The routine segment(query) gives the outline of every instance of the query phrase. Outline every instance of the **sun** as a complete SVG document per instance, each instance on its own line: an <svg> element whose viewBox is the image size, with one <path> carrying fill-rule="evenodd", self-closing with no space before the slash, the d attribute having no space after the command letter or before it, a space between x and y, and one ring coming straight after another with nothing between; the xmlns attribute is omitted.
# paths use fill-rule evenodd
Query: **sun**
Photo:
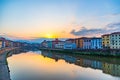
<svg viewBox="0 0 120 80"><path fill-rule="evenodd" d="M46 33L46 38L53 38L53 35L48 33L47 35Z"/></svg>

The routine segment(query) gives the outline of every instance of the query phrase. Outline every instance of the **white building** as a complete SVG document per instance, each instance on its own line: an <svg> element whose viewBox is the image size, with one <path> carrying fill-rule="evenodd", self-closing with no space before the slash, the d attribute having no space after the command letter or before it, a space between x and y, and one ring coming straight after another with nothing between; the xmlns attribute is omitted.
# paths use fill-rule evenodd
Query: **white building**
<svg viewBox="0 0 120 80"><path fill-rule="evenodd" d="M83 41L83 49L91 49L91 38L84 37L83 39L82 37Z"/></svg>
<svg viewBox="0 0 120 80"><path fill-rule="evenodd" d="M64 47L64 41L59 41L56 45L55 43L55 48L59 49L63 49Z"/></svg>
<svg viewBox="0 0 120 80"><path fill-rule="evenodd" d="M113 49L120 49L120 32L113 32L115 33L111 33L110 36L110 48Z"/></svg>

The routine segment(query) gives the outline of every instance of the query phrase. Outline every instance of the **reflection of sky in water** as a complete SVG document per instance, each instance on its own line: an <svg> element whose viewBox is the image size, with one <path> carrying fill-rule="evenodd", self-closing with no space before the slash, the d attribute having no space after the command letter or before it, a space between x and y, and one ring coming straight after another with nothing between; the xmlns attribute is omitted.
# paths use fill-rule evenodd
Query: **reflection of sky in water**
<svg viewBox="0 0 120 80"><path fill-rule="evenodd" d="M120 80L116 77L113 77L113 76L102 73L103 72L99 70L95 70L90 68L84 68L79 66L73 65L75 64L70 64L64 61L65 60L60 60L57 62L53 59L45 57L44 57L38 53L41 53L39 52L29 52L24 54L13 55L12 57L8 58L9 67L11 72L10 71L11 77L11 79L14 80Z"/></svg>

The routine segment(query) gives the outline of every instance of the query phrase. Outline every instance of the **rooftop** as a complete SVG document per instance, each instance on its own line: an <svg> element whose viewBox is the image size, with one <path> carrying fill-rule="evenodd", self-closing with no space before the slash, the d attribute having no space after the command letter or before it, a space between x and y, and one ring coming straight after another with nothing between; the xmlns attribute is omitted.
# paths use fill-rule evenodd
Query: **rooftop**
<svg viewBox="0 0 120 80"><path fill-rule="evenodd" d="M102 35L102 37L105 36L109 36L111 34L106 34Z"/></svg>
<svg viewBox="0 0 120 80"><path fill-rule="evenodd" d="M120 34L120 32L113 32L115 33L110 33L113 34Z"/></svg>

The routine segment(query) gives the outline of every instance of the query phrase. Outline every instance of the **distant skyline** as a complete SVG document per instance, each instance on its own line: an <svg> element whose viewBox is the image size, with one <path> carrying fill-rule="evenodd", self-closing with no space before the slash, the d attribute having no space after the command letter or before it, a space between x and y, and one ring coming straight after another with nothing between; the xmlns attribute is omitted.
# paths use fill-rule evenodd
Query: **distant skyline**
<svg viewBox="0 0 120 80"><path fill-rule="evenodd" d="M120 0L0 0L0 34L5 34L18 37L27 38L37 38L41 37L54 38L56 37L61 38L74 38L83 36L87 37L94 36L99 36L103 34L108 33L119 31L120 31L120 4L119 6Z"/></svg>

